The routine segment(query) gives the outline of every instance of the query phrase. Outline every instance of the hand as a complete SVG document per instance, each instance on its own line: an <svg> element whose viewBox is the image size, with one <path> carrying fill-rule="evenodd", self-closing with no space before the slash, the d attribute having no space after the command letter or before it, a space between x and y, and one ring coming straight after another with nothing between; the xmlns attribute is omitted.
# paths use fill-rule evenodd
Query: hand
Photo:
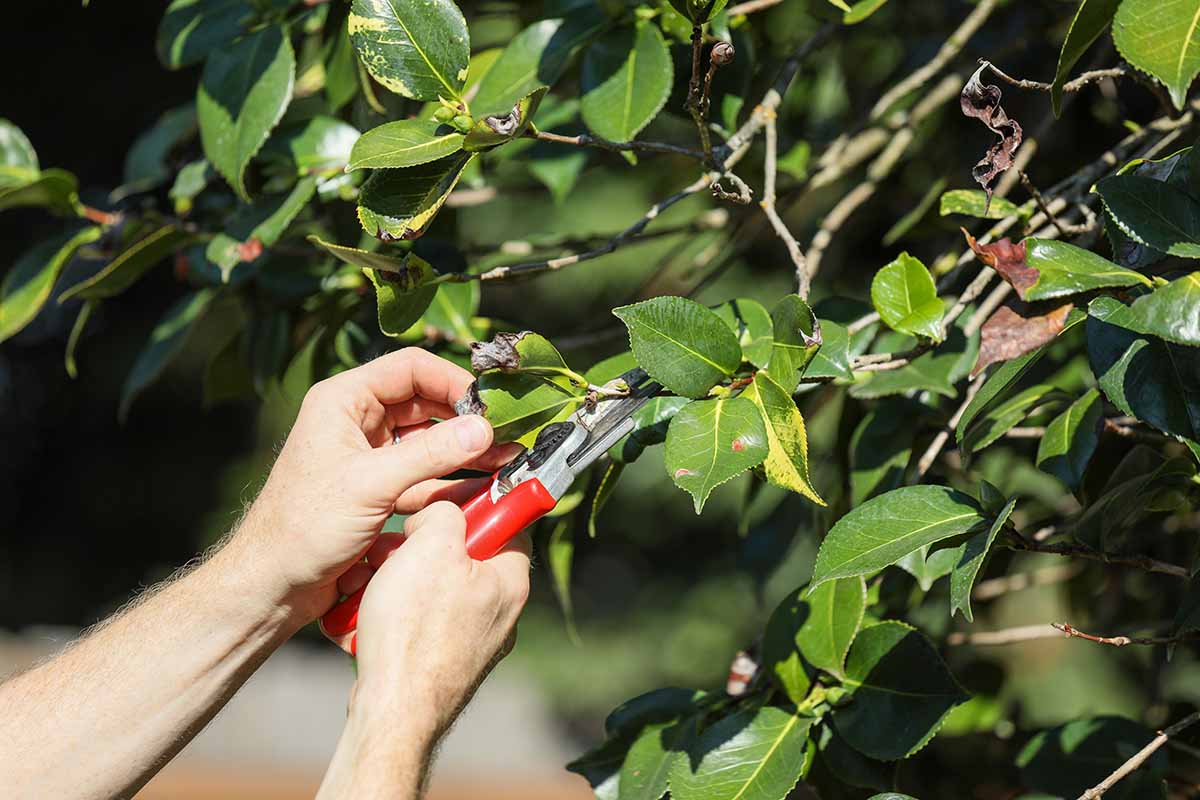
<svg viewBox="0 0 1200 800"><path fill-rule="evenodd" d="M490 471L519 452L511 444L492 449L492 429L481 416L456 417L451 405L466 392L473 378L469 372L424 351L412 348L395 352L316 384L306 395L295 424L264 487L230 546L244 563L259 566L277 601L290 606L302 625L325 613L339 598L338 578L365 554L392 513L411 514L440 499L461 503L477 492L488 480L445 481L436 479L466 466Z"/></svg>

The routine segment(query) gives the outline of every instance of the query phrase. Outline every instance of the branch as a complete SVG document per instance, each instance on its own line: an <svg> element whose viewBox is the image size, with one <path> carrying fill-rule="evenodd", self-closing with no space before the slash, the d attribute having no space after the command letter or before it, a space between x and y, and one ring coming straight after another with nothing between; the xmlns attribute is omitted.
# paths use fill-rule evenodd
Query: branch
<svg viewBox="0 0 1200 800"><path fill-rule="evenodd" d="M947 424L935 437L919 460L915 478L915 482L920 482L941 453L949 438L961 419L967 408L981 388L984 381L977 378L969 384L963 402L950 419Z"/></svg>
<svg viewBox="0 0 1200 800"><path fill-rule="evenodd" d="M1030 540L1026 538L1013 539L1007 545L1012 549L1040 553L1081 558L1118 566L1128 567L1152 573L1166 574L1186 580L1191 579L1190 571L1185 567L1162 561L1143 555L1124 555L1101 552L1081 544L1069 543L1061 543L1049 544Z"/></svg>
<svg viewBox="0 0 1200 800"><path fill-rule="evenodd" d="M1126 76L1128 72L1122 65L1113 68L1100 69L1087 72L1064 84L1062 88L1065 93L1076 92L1090 84L1108 78L1118 78ZM1053 84L1036 81L1013 78L985 59L980 59L979 63L985 66L998 77L1012 85L1028 90L1047 91L1051 90Z"/></svg>
<svg viewBox="0 0 1200 800"><path fill-rule="evenodd" d="M1083 793L1077 800L1098 800L1110 789L1121 780L1136 770L1173 736L1178 734L1195 723L1200 721L1200 712L1194 712L1161 732L1140 751L1129 759L1099 784Z"/></svg>
<svg viewBox="0 0 1200 800"><path fill-rule="evenodd" d="M764 197L760 205L778 236L784 243L794 266L798 295L807 300L810 289L810 277L807 269L805 257L795 236L791 233L778 213L775 205L776 197L777 165L777 130L775 113L772 109L767 117L765 124L765 158Z"/></svg>
<svg viewBox="0 0 1200 800"><path fill-rule="evenodd" d="M535 132L527 130L525 137L539 141L570 145L578 147L590 147L613 152L624 152L629 151L680 155L700 161L705 160L705 154L698 150L668 143L643 141L615 142L587 134L572 136L561 135L539 130Z"/></svg>
<svg viewBox="0 0 1200 800"><path fill-rule="evenodd" d="M1131 637L1125 636L1103 637L1085 633L1067 623L1052 623L1053 627L1070 637L1078 638L1097 643L1117 647L1123 647L1131 645L1153 646L1177 644L1189 641L1193 641L1200 637L1200 633L1194 632L1180 634L1168 637Z"/></svg>
<svg viewBox="0 0 1200 800"><path fill-rule="evenodd" d="M982 0L943 44L933 59L898 83L881 98L872 109L870 117L873 121L879 119L900 100L930 80L961 52L969 40L995 10L998 4L996 0Z"/></svg>

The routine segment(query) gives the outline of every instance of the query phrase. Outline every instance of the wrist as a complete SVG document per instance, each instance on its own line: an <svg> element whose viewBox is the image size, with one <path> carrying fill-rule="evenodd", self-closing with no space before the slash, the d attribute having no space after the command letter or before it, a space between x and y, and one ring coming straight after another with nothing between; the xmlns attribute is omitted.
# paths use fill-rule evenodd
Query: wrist
<svg viewBox="0 0 1200 800"><path fill-rule="evenodd" d="M293 635L312 619L297 592L285 582L273 568L274 560L265 557L251 546L253 537L243 536L240 529L213 557L205 566L222 585L224 593L238 600L245 619L251 620L269 636L285 640Z"/></svg>

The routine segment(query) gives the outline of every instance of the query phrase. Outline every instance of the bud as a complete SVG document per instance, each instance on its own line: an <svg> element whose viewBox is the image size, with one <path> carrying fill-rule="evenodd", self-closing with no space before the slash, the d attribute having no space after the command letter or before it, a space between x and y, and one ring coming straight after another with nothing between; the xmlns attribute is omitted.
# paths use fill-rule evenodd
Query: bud
<svg viewBox="0 0 1200 800"><path fill-rule="evenodd" d="M474 125L474 121L471 116L464 114L460 114L453 117L450 124L458 131L465 134L469 132Z"/></svg>
<svg viewBox="0 0 1200 800"><path fill-rule="evenodd" d="M433 119L438 122L443 124L448 123L456 116L455 110L443 106L441 106L433 112Z"/></svg>
<svg viewBox="0 0 1200 800"><path fill-rule="evenodd" d="M728 42L720 41L713 46L710 53L710 59L712 63L721 66L728 65L734 61L736 53L734 46Z"/></svg>

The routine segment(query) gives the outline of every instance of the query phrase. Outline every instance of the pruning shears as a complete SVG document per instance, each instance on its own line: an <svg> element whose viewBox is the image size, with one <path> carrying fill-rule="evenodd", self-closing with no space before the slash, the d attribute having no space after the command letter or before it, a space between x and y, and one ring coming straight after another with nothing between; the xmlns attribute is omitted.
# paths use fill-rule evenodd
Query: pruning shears
<svg viewBox="0 0 1200 800"><path fill-rule="evenodd" d="M605 384L597 395L614 399L590 400L564 421L548 425L540 431L533 445L495 473L489 485L461 506L467 521L467 552L475 560L485 560L497 554L524 529L551 511L581 473L589 467L634 428L633 414L663 388L638 367ZM365 587L334 606L319 622L324 635L336 640L350 636L349 651L356 655L358 611Z"/></svg>

